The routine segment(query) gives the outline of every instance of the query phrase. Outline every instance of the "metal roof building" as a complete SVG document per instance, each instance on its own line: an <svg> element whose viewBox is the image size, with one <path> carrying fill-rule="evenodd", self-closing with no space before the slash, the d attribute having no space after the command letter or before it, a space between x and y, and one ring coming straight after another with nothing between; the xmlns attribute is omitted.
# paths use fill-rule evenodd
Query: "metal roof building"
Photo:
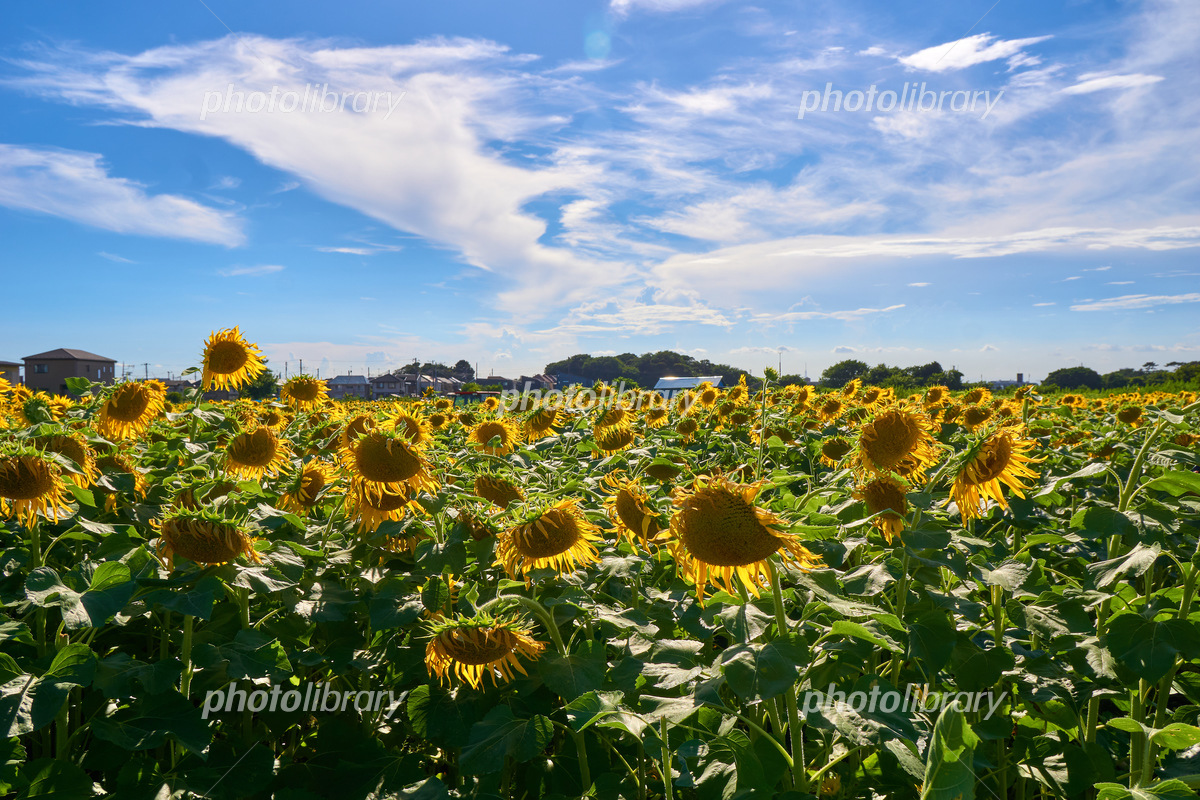
<svg viewBox="0 0 1200 800"><path fill-rule="evenodd" d="M661 377L653 388L665 398L670 399L682 391L693 389L703 382L709 382L715 387L722 388L723 376L702 376L698 377Z"/></svg>

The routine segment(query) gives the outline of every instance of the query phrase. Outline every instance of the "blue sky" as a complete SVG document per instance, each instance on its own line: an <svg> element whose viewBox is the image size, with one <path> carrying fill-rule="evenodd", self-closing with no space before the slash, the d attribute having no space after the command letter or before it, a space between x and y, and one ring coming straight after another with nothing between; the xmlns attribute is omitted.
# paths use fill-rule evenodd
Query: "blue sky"
<svg viewBox="0 0 1200 800"><path fill-rule="evenodd" d="M1042 376L1056 367L1084 363L1102 370L1200 358L1200 74L1196 61L1200 6L1193 2L994 1L747 3L688 0L274 3L176 2L9 4L0 34L0 257L7 293L0 360L57 347L87 348L165 377L196 363L202 340L215 328L239 325L279 368L363 373L412 361L469 359L485 374L531 373L566 355L678 350L751 369L775 364L812 375L843 357L904 365L938 360L976 377Z"/></svg>

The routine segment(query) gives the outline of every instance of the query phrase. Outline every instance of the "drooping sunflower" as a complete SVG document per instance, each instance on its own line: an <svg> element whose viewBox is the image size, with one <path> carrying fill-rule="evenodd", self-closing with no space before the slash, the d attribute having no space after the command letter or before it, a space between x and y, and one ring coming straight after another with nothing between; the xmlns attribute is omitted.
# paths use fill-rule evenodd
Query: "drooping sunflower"
<svg viewBox="0 0 1200 800"><path fill-rule="evenodd" d="M503 456L512 452L521 440L521 433L515 424L508 418L483 420L473 427L467 438L467 443L477 450L492 455ZM492 444L492 440L496 440L496 444Z"/></svg>
<svg viewBox="0 0 1200 800"><path fill-rule="evenodd" d="M680 435L685 443L690 443L699 429L699 424L694 417L685 417L676 424L675 428L676 432Z"/></svg>
<svg viewBox="0 0 1200 800"><path fill-rule="evenodd" d="M257 422L276 431L282 431L289 424L291 420L288 414L278 407L267 407L259 410L256 420Z"/></svg>
<svg viewBox="0 0 1200 800"><path fill-rule="evenodd" d="M441 411L434 411L427 419L430 429L434 431L444 430L451 423L451 417Z"/></svg>
<svg viewBox="0 0 1200 800"><path fill-rule="evenodd" d="M502 509L506 508L510 503L523 501L524 495L519 486L505 478L491 474L481 474L476 476L473 488L474 494L492 503Z"/></svg>
<svg viewBox="0 0 1200 800"><path fill-rule="evenodd" d="M339 433L339 444L343 451L350 451L358 438L376 426L377 422L372 414L366 413L358 413L346 420Z"/></svg>
<svg viewBox="0 0 1200 800"><path fill-rule="evenodd" d="M66 489L59 465L45 456L44 452L28 447L14 447L0 453L0 514L7 518L13 515L28 528L34 524L39 513L57 522L60 514L69 514Z"/></svg>
<svg viewBox="0 0 1200 800"><path fill-rule="evenodd" d="M402 411L390 418L394 429L413 445L419 448L428 445L432 439L430 423L419 413Z"/></svg>
<svg viewBox="0 0 1200 800"><path fill-rule="evenodd" d="M923 400L923 404L928 408L940 405L946 400L949 394L948 388L944 386L939 385L930 387L926 390Z"/></svg>
<svg viewBox="0 0 1200 800"><path fill-rule="evenodd" d="M313 376L305 375L297 375L287 380L280 391L281 398L290 406L299 410L309 411L318 407L328 399L327 382Z"/></svg>
<svg viewBox="0 0 1200 800"><path fill-rule="evenodd" d="M347 512L350 517L359 519L360 530L365 533L374 532L384 521L400 521L410 510L415 513L422 510L417 503L415 492L403 484L392 486L385 484L371 485L359 479L353 479L350 491L347 496Z"/></svg>
<svg viewBox="0 0 1200 800"><path fill-rule="evenodd" d="M720 397L720 390L714 387L711 382L705 381L696 386L694 393L694 404L706 409L712 408Z"/></svg>
<svg viewBox="0 0 1200 800"><path fill-rule="evenodd" d="M165 562L173 566L175 556L181 556L198 564L210 565L230 562L243 555L255 563L261 563L261 558L253 547L253 539L239 523L208 511L198 510L178 510L166 517L160 525L160 540L159 551Z"/></svg>
<svg viewBox="0 0 1200 800"><path fill-rule="evenodd" d="M35 446L47 452L62 455L74 462L79 468L79 473L67 473L64 477L82 488L92 485L98 476L98 471L94 452L80 433L72 432L39 437L33 441Z"/></svg>
<svg viewBox="0 0 1200 800"><path fill-rule="evenodd" d="M973 432L986 423L993 415L993 410L983 406L974 405L966 408L962 416L964 425L968 430Z"/></svg>
<svg viewBox="0 0 1200 800"><path fill-rule="evenodd" d="M844 457L853 450L853 444L842 437L834 437L824 440L821 447L821 462L832 468L836 468Z"/></svg>
<svg viewBox="0 0 1200 800"><path fill-rule="evenodd" d="M669 420L670 415L669 411L666 407L658 406L648 408L645 412L644 418L648 427L653 428L657 428L666 425Z"/></svg>
<svg viewBox="0 0 1200 800"><path fill-rule="evenodd" d="M698 598L702 603L710 581L723 587L731 594L736 594L735 578L757 597L761 588L769 587L767 559L777 552L783 560L803 569L819 563L819 557L806 549L794 535L781 530L782 522L775 514L753 504L762 484L737 484L720 477L708 478L697 478L691 491L678 493L673 502L677 509L670 520L671 546L681 574L696 586Z"/></svg>
<svg viewBox="0 0 1200 800"><path fill-rule="evenodd" d="M203 357L202 387L205 392L211 389L238 389L251 381L266 368L258 346L244 339L239 328L235 327L213 332L206 342Z"/></svg>
<svg viewBox="0 0 1200 800"><path fill-rule="evenodd" d="M290 456L290 448L286 441L280 438L274 430L265 426L258 426L243 431L230 439L225 447L225 465L228 473L236 477L251 480L259 480L265 475L275 477L287 463Z"/></svg>
<svg viewBox="0 0 1200 800"><path fill-rule="evenodd" d="M430 466L418 448L410 443L402 433L375 428L370 430L355 441L343 457L347 467L358 480L375 489L389 488L395 490L402 486L406 487L414 493L435 491L438 483L431 473Z"/></svg>
<svg viewBox="0 0 1200 800"><path fill-rule="evenodd" d="M613 406L608 408L603 409L597 416L594 423L594 428L597 429L614 426L628 426L633 420L633 412L621 406Z"/></svg>
<svg viewBox="0 0 1200 800"><path fill-rule="evenodd" d="M532 639L531 630L514 619L493 617L485 613L471 618L441 619L433 621L428 629L431 637L426 649L425 662L430 676L447 685L452 685L452 676L464 681L475 689L479 689L485 677L490 678L495 685L514 680L514 671L524 675L528 675L519 658L536 661L547 645Z"/></svg>
<svg viewBox="0 0 1200 800"><path fill-rule="evenodd" d="M876 475L883 475L894 471L907 478L920 479L937 460L939 455L931 431L932 423L924 413L897 407L880 413L862 427L854 456L854 464L863 471Z"/></svg>
<svg viewBox="0 0 1200 800"><path fill-rule="evenodd" d="M550 407L543 407L530 412L523 423L528 439L533 440L552 434L555 426L560 421L560 414L558 409Z"/></svg>
<svg viewBox="0 0 1200 800"><path fill-rule="evenodd" d="M644 548L649 549L651 545L659 544L663 538L663 526L644 489L636 479L629 480L611 476L604 481L611 493L604 502L609 517L617 528L619 535L625 537L635 549Z"/></svg>
<svg viewBox="0 0 1200 800"><path fill-rule="evenodd" d="M335 481L334 470L328 465L316 460L312 460L305 464L292 479L287 491L281 498L281 508L300 514L307 514L318 502L322 492Z"/></svg>
<svg viewBox="0 0 1200 800"><path fill-rule="evenodd" d="M835 397L829 397L820 407L818 411L821 420L827 423L833 422L843 413L844 405L842 401Z"/></svg>
<svg viewBox="0 0 1200 800"><path fill-rule="evenodd" d="M855 398L862 386L862 382L860 378L854 378L844 385L841 391L841 396L847 400Z"/></svg>
<svg viewBox="0 0 1200 800"><path fill-rule="evenodd" d="M584 517L577 500L566 499L534 512L522 522L505 530L499 535L496 551L497 560L513 578L535 569L550 568L563 573L598 560L598 552L594 543L601 538L599 528Z"/></svg>
<svg viewBox="0 0 1200 800"><path fill-rule="evenodd" d="M982 516L988 497L1004 508L1008 507L1000 484L1006 484L1015 495L1024 498L1023 492L1029 488L1021 479L1036 477L1037 473L1027 466L1040 460L1026 454L1037 445L1034 441L1018 438L1018 432L1012 429L1000 428L989 433L973 444L966 454L955 478L951 495L964 520Z"/></svg>
<svg viewBox="0 0 1200 800"><path fill-rule="evenodd" d="M500 401L497 397L491 396L484 399L481 404L482 409L488 412L492 412L496 410L500 407Z"/></svg>
<svg viewBox="0 0 1200 800"><path fill-rule="evenodd" d="M635 430L627 425L612 425L602 428L594 428L593 433L593 439L598 448L606 455L610 455L625 449L633 444L637 437Z"/></svg>
<svg viewBox="0 0 1200 800"><path fill-rule="evenodd" d="M975 387L965 393L961 399L964 404L970 405L974 405L987 403L991 399L992 395L990 390L984 387Z"/></svg>
<svg viewBox="0 0 1200 800"><path fill-rule="evenodd" d="M1143 420L1143 408L1137 405L1128 405L1121 408L1116 414L1116 418L1121 422L1134 427L1140 426Z"/></svg>
<svg viewBox="0 0 1200 800"><path fill-rule="evenodd" d="M104 401L96 418L96 430L108 439L121 440L138 437L146 431L154 420L163 414L166 391L166 385L156 380L143 381L130 381L118 385Z"/></svg>
<svg viewBox="0 0 1200 800"><path fill-rule="evenodd" d="M854 497L865 502L868 512L872 515L879 515L872 522L880 530L886 541L890 544L896 536L900 535L905 526L905 517L908 511L906 486L893 476L885 476L872 480L854 491Z"/></svg>
<svg viewBox="0 0 1200 800"><path fill-rule="evenodd" d="M647 465L644 472L659 483L666 483L673 480L683 472L683 468L665 460L657 460Z"/></svg>
<svg viewBox="0 0 1200 800"><path fill-rule="evenodd" d="M450 398L439 398L433 403L435 411L443 412L447 412L453 407L454 403Z"/></svg>

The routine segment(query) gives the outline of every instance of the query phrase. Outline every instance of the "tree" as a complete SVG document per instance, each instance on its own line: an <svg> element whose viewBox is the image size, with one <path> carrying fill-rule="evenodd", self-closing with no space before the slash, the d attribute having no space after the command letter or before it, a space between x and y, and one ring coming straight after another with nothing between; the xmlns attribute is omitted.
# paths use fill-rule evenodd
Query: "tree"
<svg viewBox="0 0 1200 800"><path fill-rule="evenodd" d="M470 362L464 359L461 359L455 363L453 370L453 374L455 378L465 381L471 380L474 376L474 370Z"/></svg>
<svg viewBox="0 0 1200 800"><path fill-rule="evenodd" d="M240 395L256 400L261 400L274 397L278 394L279 388L275 373L268 368L264 368L256 378L239 390ZM268 363L264 359L264 366Z"/></svg>
<svg viewBox="0 0 1200 800"><path fill-rule="evenodd" d="M841 388L855 378L861 378L870 370L866 363L858 360L848 359L832 365L824 370L819 380L820 385L826 388Z"/></svg>
<svg viewBox="0 0 1200 800"><path fill-rule="evenodd" d="M1103 389L1103 380L1099 373L1090 368L1080 366L1059 369L1050 373L1042 383L1043 387L1055 387L1063 389Z"/></svg>

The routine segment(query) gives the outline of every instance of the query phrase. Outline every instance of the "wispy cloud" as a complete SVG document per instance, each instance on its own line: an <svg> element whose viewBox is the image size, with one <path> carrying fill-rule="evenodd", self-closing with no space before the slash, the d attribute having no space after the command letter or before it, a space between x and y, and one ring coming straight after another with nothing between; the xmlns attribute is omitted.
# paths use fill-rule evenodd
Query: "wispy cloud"
<svg viewBox="0 0 1200 800"><path fill-rule="evenodd" d="M913 282L906 284L910 287L917 287L921 288L930 286L932 284L928 282Z"/></svg>
<svg viewBox="0 0 1200 800"><path fill-rule="evenodd" d="M963 69L974 65L1016 56L1026 47L1047 40L1051 36L1044 36L1010 40L1001 40L988 33L982 33L924 49L909 55L896 58L900 63L912 69L937 72Z"/></svg>
<svg viewBox="0 0 1200 800"><path fill-rule="evenodd" d="M853 321L866 316L891 312L905 307L905 304L896 304L883 308L862 308L850 310L828 311L792 311L779 314L773 314L763 313L754 315L753 321L757 323L783 323L807 320L818 320L827 319L843 321Z"/></svg>
<svg viewBox="0 0 1200 800"><path fill-rule="evenodd" d="M1062 89L1063 94L1085 94L1108 89L1127 89L1157 83L1165 79L1162 75L1128 74L1126 75L1118 75L1094 76L1086 75L1080 76L1080 82Z"/></svg>
<svg viewBox="0 0 1200 800"><path fill-rule="evenodd" d="M1169 305L1200 302L1200 292L1176 295L1129 295L1092 302L1079 304L1070 306L1072 311L1096 311L1145 309L1165 305Z"/></svg>
<svg viewBox="0 0 1200 800"><path fill-rule="evenodd" d="M261 276L277 273L282 271L286 268L281 265L259 265L255 266L241 266L220 270L219 274L226 277Z"/></svg>
<svg viewBox="0 0 1200 800"><path fill-rule="evenodd" d="M102 251L99 251L97 255L108 260L119 263L133 264L137 262L122 256Z"/></svg>
<svg viewBox="0 0 1200 800"><path fill-rule="evenodd" d="M245 238L240 220L230 213L218 210L177 195L164 194L150 195L140 183L109 175L98 154L69 150L23 147L0 143L0 205L56 216L95 227L121 233L194 240L230 246L243 244Z"/></svg>
<svg viewBox="0 0 1200 800"><path fill-rule="evenodd" d="M1055 306L1057 302L1040 302L1032 304L1035 307L1044 307Z"/></svg>

